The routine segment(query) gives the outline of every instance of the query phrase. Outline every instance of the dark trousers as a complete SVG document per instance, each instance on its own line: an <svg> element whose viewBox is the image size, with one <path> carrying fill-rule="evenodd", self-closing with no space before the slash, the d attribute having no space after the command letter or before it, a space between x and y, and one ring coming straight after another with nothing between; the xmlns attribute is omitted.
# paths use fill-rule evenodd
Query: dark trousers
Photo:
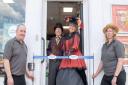
<svg viewBox="0 0 128 85"><path fill-rule="evenodd" d="M49 64L49 68L48 81L48 85L56 85L56 80L57 74L59 70L60 60L50 60Z"/></svg>
<svg viewBox="0 0 128 85"><path fill-rule="evenodd" d="M26 85L25 78L25 76L23 75L18 76L14 75L12 75L14 81L14 85ZM4 85L7 85L7 77L5 75Z"/></svg>
<svg viewBox="0 0 128 85"><path fill-rule="evenodd" d="M83 81L84 85L88 85L86 74L85 75L85 70L83 69L76 69L76 71L79 75Z"/></svg>
<svg viewBox="0 0 128 85"><path fill-rule="evenodd" d="M117 78L117 85L125 85L126 79L126 73L123 69L123 72L122 70ZM113 78L113 76L108 76L104 75L101 82L101 85L112 85L111 82Z"/></svg>

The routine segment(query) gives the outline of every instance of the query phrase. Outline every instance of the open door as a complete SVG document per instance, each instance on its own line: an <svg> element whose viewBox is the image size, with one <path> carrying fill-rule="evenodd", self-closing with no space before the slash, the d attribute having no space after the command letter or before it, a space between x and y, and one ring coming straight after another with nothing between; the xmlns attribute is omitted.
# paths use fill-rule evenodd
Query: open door
<svg viewBox="0 0 128 85"><path fill-rule="evenodd" d="M89 33L88 24L88 4L86 0L48 0L47 3L47 27L46 31L47 29L46 37L47 35L46 40L47 40L46 45L47 46L48 44L50 39L55 36L54 33L54 27L57 22L59 22L63 24L64 32L64 34L68 33L67 26L67 25L64 20L65 17L68 16L77 16L79 13L79 15L81 19L83 24L82 29L79 29L81 41L80 45L82 53L84 54L82 55L90 55L89 50L89 35L88 31ZM88 84L91 85L93 85L89 82L91 82L90 74L91 74L90 70L91 70L89 64L90 64L90 60L87 60L88 65L88 69L89 69L86 73L87 73L88 81L89 81ZM70 8L73 10L69 12L64 12L64 8ZM49 84L48 83L48 76L46 76L46 83L45 85ZM46 70L46 73L48 73L48 67Z"/></svg>

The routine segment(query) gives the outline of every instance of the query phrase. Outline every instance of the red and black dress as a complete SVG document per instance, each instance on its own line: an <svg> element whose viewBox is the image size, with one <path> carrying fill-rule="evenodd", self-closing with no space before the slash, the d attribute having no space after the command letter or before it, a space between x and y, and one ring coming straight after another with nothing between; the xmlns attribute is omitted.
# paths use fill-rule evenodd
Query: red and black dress
<svg viewBox="0 0 128 85"><path fill-rule="evenodd" d="M75 33L69 34L69 35L66 39L64 48L65 52L64 50L65 56L75 55L80 56L82 56L82 54L79 48L80 40L79 34L77 32L73 32ZM86 67L85 61L82 59L77 59L73 60L69 59L64 59L61 61L60 68L60 69L69 68L76 68L85 69Z"/></svg>
<svg viewBox="0 0 128 85"><path fill-rule="evenodd" d="M59 69L60 69L57 76L56 85L87 85L86 75L85 73L86 65L84 59L62 59L61 63L60 64ZM80 40L79 33L75 32L73 33L72 33L67 36L63 47L64 51L64 55L67 56L73 55L82 56L82 54L79 48Z"/></svg>

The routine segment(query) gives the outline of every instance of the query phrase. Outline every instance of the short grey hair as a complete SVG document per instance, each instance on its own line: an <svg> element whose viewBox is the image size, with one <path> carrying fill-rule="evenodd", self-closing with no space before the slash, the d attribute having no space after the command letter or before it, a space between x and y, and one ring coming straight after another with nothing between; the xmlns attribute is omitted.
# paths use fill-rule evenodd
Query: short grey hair
<svg viewBox="0 0 128 85"><path fill-rule="evenodd" d="M26 27L25 24L21 23L23 24L18 24L16 30L18 30L20 26L22 26Z"/></svg>

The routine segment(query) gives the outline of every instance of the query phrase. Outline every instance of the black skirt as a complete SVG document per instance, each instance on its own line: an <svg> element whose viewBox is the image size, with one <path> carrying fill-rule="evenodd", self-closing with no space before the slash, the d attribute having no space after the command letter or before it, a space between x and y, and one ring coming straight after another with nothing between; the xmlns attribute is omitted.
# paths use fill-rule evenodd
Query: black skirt
<svg viewBox="0 0 128 85"><path fill-rule="evenodd" d="M87 85L86 74L84 73L85 75L83 75L83 73L81 73L82 70L78 70L78 69L70 69L70 68L67 68L67 69L61 69L58 71L57 78L56 78L56 85ZM81 74L80 73L81 73ZM82 75L83 75L83 76ZM84 78L84 79L83 79Z"/></svg>

